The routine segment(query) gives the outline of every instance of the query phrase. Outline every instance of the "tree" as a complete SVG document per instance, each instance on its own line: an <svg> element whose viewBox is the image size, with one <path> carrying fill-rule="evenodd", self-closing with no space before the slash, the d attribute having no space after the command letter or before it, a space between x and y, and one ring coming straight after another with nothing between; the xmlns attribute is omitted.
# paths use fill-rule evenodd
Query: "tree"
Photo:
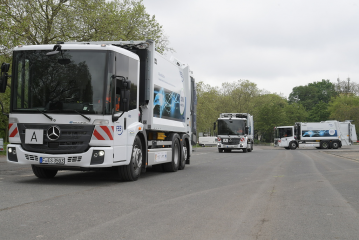
<svg viewBox="0 0 359 240"><path fill-rule="evenodd" d="M309 115L311 117L307 118L311 120L308 121L317 122L329 120L330 112L329 114L328 108L329 104L322 101L321 101L318 103L310 110Z"/></svg>
<svg viewBox="0 0 359 240"><path fill-rule="evenodd" d="M294 125L296 121L297 122L303 122L307 121L308 117L308 113L305 109L303 105L299 103L293 103L285 106L284 109L286 117L285 124L283 125Z"/></svg>
<svg viewBox="0 0 359 240"><path fill-rule="evenodd" d="M254 100L254 109L253 113L254 119L254 129L257 135L262 136L264 141L273 141L273 130L275 126L285 125L286 121L286 114L285 109L288 103L286 99L276 94L266 94L256 97Z"/></svg>
<svg viewBox="0 0 359 240"><path fill-rule="evenodd" d="M335 97L337 94L335 90L335 86L328 80L323 80L320 82L314 82L307 85L303 86L294 87L288 98L290 104L295 102L300 103L304 106L307 111L311 111L315 106L318 103L322 101L323 103L328 104L332 97ZM311 117L310 115L308 121L312 121Z"/></svg>
<svg viewBox="0 0 359 240"><path fill-rule="evenodd" d="M352 94L351 95L343 94L333 99L332 100L329 104L328 110L330 114L330 118L334 120L342 121L349 120L353 120L353 124L354 124L358 125L359 121L359 97ZM356 128L357 134L359 133L359 128Z"/></svg>
<svg viewBox="0 0 359 240"><path fill-rule="evenodd" d="M359 94L359 84L354 82L350 82L350 78L347 78L349 79L341 81L338 77L337 82L335 85L335 89L338 94L349 94L349 93L357 95Z"/></svg>
<svg viewBox="0 0 359 240"><path fill-rule="evenodd" d="M256 84L251 82L248 80L240 80L231 83L227 82L222 84L222 88L220 92L221 94L221 101L218 106L222 109L222 112L235 112L239 113L244 112L251 112L252 108L251 106L252 104L251 102L253 98L260 95L261 91L258 89Z"/></svg>
<svg viewBox="0 0 359 240"><path fill-rule="evenodd" d="M156 21L155 16L150 16L147 12L141 0L115 0L111 1L101 0L39 0L17 1L3 0L0 4L0 20L1 32L0 46L2 53L9 55L13 47L20 44L44 44L55 43L58 41L85 41L142 40L151 39L157 42L157 50L161 52L167 50L171 50L168 46L168 39L164 34L161 25Z"/></svg>
<svg viewBox="0 0 359 240"><path fill-rule="evenodd" d="M196 85L197 95L197 131L202 132L211 133L213 130L213 124L216 120L218 118L219 114L217 110L217 106L219 95L217 89L209 85L199 81Z"/></svg>

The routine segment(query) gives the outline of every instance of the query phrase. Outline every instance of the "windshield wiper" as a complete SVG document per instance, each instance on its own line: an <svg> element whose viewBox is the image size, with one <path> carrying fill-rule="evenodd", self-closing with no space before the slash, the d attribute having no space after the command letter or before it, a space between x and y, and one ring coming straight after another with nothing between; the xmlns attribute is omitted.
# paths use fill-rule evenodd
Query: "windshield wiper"
<svg viewBox="0 0 359 240"><path fill-rule="evenodd" d="M45 113L45 112L38 109L37 110L45 116L52 121L53 121L53 118Z"/></svg>
<svg viewBox="0 0 359 240"><path fill-rule="evenodd" d="M71 109L86 119L90 122L91 120L92 119L88 117L74 109Z"/></svg>

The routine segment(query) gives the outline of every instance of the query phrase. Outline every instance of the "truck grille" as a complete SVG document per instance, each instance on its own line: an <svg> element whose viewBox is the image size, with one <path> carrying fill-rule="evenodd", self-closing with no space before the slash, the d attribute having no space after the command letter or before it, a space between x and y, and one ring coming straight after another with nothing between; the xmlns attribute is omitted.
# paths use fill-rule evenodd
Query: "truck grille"
<svg viewBox="0 0 359 240"><path fill-rule="evenodd" d="M94 129L94 125L88 125L80 124L82 125L68 124L33 124L19 123L17 124L19 131L22 148L27 151L42 153L54 154L58 154L81 153L87 151L89 147L89 143ZM25 129L42 129L44 133L43 136L43 144L25 144ZM60 130L60 134L58 139L52 141L47 137L48 133L48 129L54 126L58 127Z"/></svg>
<svg viewBox="0 0 359 240"><path fill-rule="evenodd" d="M240 142L240 138L235 138L233 139L228 139L228 142L223 142L223 138L222 140L222 144L227 145L238 145Z"/></svg>

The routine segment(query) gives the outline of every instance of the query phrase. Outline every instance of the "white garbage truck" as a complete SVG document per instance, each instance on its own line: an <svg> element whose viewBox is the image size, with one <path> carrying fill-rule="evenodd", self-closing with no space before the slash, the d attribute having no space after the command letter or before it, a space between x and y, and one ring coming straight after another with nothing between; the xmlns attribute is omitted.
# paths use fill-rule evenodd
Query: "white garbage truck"
<svg viewBox="0 0 359 240"><path fill-rule="evenodd" d="M172 172L184 169L190 162L192 143L196 143L196 104L195 79L189 66L175 58L167 58L156 51L154 41L141 41L70 42L61 42L51 45L20 45L13 49L12 75L8 74L10 64L3 63L0 85L0 92L5 91L8 78L11 77L11 98L9 118L9 143L7 147L7 162L31 166L34 174L39 178L53 178L59 170L77 170L81 171L105 169L113 171L124 181L135 181L148 167L156 166L165 171Z"/></svg>
<svg viewBox="0 0 359 240"><path fill-rule="evenodd" d="M243 150L244 153L253 151L254 139L254 127L253 116L248 113L221 113L217 120L214 124L214 131L218 124L217 137L217 145L219 153L226 152L230 152L233 150Z"/></svg>
<svg viewBox="0 0 359 240"><path fill-rule="evenodd" d="M314 122L298 122L293 126L279 126L274 128L274 147L283 147L286 149L295 149L299 147L314 147L322 149L336 149L353 144L353 142L357 142L357 138L355 126L349 120L342 122L331 120L330 121Z"/></svg>

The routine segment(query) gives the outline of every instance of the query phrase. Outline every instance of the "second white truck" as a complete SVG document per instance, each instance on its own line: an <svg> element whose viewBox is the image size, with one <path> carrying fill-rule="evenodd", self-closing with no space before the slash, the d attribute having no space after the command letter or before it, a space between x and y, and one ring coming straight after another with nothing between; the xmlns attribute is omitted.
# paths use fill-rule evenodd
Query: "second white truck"
<svg viewBox="0 0 359 240"><path fill-rule="evenodd" d="M298 122L293 126L281 126L275 127L274 132L274 147L283 147L286 149L295 149L299 147L314 147L322 149L336 149L353 144L353 142L357 142L357 138L355 126L350 120L342 122L331 120L332 121L312 122Z"/></svg>
<svg viewBox="0 0 359 240"><path fill-rule="evenodd" d="M248 113L221 113L219 118L217 119L217 123L214 123L214 128L215 130L218 123L217 141L218 152L230 152L233 150L243 150L244 153L253 151L254 137L253 116Z"/></svg>

